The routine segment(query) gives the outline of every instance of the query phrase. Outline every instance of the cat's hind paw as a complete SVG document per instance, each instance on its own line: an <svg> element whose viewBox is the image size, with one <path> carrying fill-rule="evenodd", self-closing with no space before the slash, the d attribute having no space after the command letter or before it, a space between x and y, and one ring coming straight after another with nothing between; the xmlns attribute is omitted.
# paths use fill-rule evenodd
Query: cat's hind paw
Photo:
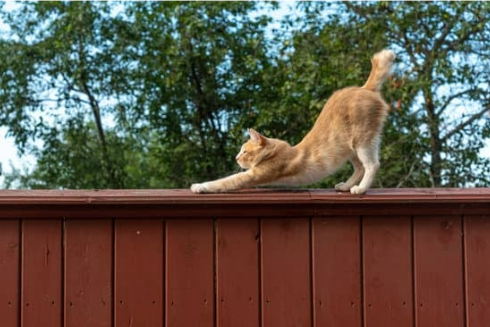
<svg viewBox="0 0 490 327"><path fill-rule="evenodd" d="M207 183L196 183L191 185L191 191L194 193L199 193L197 194L204 193L208 193L210 192L207 186Z"/></svg>
<svg viewBox="0 0 490 327"><path fill-rule="evenodd" d="M364 194L366 192L366 188L355 185L351 188L350 189L351 194L358 194L356 195Z"/></svg>
<svg viewBox="0 0 490 327"><path fill-rule="evenodd" d="M346 184L342 182L337 184L336 183L335 187L334 187L336 191L339 191L346 192L350 190L348 186L347 184L346 186Z"/></svg>

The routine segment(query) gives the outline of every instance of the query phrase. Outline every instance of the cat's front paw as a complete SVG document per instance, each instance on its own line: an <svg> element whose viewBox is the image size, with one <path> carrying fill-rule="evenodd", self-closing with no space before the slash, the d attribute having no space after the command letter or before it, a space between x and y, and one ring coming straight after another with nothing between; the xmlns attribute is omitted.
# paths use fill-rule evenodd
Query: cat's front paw
<svg viewBox="0 0 490 327"><path fill-rule="evenodd" d="M355 185L351 188L350 189L351 194L358 194L356 195L364 194L366 192L366 188Z"/></svg>
<svg viewBox="0 0 490 327"><path fill-rule="evenodd" d="M207 184L209 183L196 183L191 185L191 191L194 193L209 193L210 191Z"/></svg>
<svg viewBox="0 0 490 327"><path fill-rule="evenodd" d="M335 185L335 189L336 191L340 191L344 192L349 191L349 186L342 182L340 183L339 183Z"/></svg>

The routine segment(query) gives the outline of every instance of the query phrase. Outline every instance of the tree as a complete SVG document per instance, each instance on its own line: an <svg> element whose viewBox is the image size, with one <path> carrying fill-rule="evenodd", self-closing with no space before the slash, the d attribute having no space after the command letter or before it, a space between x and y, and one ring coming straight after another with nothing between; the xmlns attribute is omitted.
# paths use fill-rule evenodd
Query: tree
<svg viewBox="0 0 490 327"><path fill-rule="evenodd" d="M485 22L489 19L490 5L482 2L458 4L437 2L315 3L303 2L304 15L286 22L290 26L301 26L285 33L279 63L282 73L275 104L276 112L260 116L264 128L278 127L272 134L293 135L289 138L294 144L307 132L330 94L341 87L362 84L370 71L369 56L385 47L393 48L398 56L395 74L385 85L384 94L392 107L385 127L381 154L382 168L378 174L376 184L382 187L419 187L485 185L490 183L490 161L478 155L490 130L490 123L485 117L489 112L489 85L490 49L487 40L490 33L490 26ZM344 169L337 175L318 185L329 186L349 175L348 169Z"/></svg>
<svg viewBox="0 0 490 327"><path fill-rule="evenodd" d="M40 166L44 169L54 169L46 175L57 179L56 168L59 165L79 164L71 161L62 161L54 155L67 144L80 145L74 151L89 147L81 161L98 162L101 170L97 170L98 178L90 178L100 187L120 188L124 186L121 176L122 172L115 162L115 157L109 153L116 144L111 144L107 138L107 129L103 123L104 117L116 109L111 105L106 103L124 87L125 81L117 77L124 69L111 50L111 42L107 27L111 25L109 15L111 8L107 3L77 2L37 2L23 4L17 12L4 14L3 18L10 26L12 34L10 40L2 40L0 47L3 60L0 66L2 75L0 97L2 104L0 123L9 127L9 131L13 134L21 151L28 150L38 154ZM44 144L44 151L29 148L28 138L42 140ZM91 135L95 137L96 142L87 143L86 126L92 122L96 133ZM71 136L68 140L62 139L62 135ZM72 179L77 181L77 176L73 175ZM75 167L64 167L69 170ZM46 166L41 162L49 162Z"/></svg>
<svg viewBox="0 0 490 327"><path fill-rule="evenodd" d="M268 64L263 30L269 19L263 15L253 18L248 14L261 5L247 2L206 4L177 2L161 3L37 2L22 4L16 12L2 14L11 29L10 39L0 41L1 58L8 58L0 65L1 109L0 124L8 126L21 151L32 151L38 158L38 165L25 187L95 187L102 188L183 186L195 178L213 178L230 172L237 140L242 138L242 131L233 129L238 120L249 111L261 79L261 69ZM32 139L43 140L42 149L32 148Z"/></svg>
<svg viewBox="0 0 490 327"><path fill-rule="evenodd" d="M125 50L138 64L138 71L133 78L141 87L135 98L138 107L145 108L149 124L154 134L152 144L164 164L155 173L167 180L166 185L179 186L188 185L195 179L211 179L230 173L234 164L235 152L242 140L244 128L237 128L242 117L249 115L255 98L259 97L263 78L263 70L270 65L264 31L269 19L263 15L253 19L248 14L257 8L257 4L246 2L218 3L154 3L137 3L128 8L127 15L136 21L131 27L131 38L139 41L134 47Z"/></svg>
<svg viewBox="0 0 490 327"><path fill-rule="evenodd" d="M490 111L489 83L490 79L490 47L488 41L490 34L490 26L488 22L490 14L490 4L486 2L456 3L434 2L384 2L382 3L345 3L351 20L355 20L368 29L383 30L389 42L397 51L403 72L396 83L400 89L397 96L400 109L409 111L418 118L413 122L420 125L419 130L421 134L418 138L426 149L420 148L429 159L425 156L409 170L406 179L411 179L409 175L424 167L424 162L428 162L429 168L430 186L461 186L469 184L486 185L490 182L490 161L477 156L490 132L490 121L484 118ZM409 84L411 90L403 90Z"/></svg>

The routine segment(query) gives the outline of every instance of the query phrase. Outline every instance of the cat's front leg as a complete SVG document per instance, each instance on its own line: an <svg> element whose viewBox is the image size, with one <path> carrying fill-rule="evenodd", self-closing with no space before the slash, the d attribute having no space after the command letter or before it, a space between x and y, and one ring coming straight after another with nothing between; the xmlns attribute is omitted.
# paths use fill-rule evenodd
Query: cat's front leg
<svg viewBox="0 0 490 327"><path fill-rule="evenodd" d="M196 183L191 185L191 191L195 193L217 193L230 191L257 186L258 186L258 182L254 175L251 171L247 171L229 176L218 180L201 183Z"/></svg>
<svg viewBox="0 0 490 327"><path fill-rule="evenodd" d="M194 193L210 193L208 185L210 183L206 182L204 183L195 183L191 185L191 191Z"/></svg>

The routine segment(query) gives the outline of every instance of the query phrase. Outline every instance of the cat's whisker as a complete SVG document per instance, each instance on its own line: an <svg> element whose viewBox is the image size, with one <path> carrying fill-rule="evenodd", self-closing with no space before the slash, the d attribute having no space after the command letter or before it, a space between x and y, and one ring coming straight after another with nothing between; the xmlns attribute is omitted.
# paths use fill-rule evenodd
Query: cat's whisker
<svg viewBox="0 0 490 327"><path fill-rule="evenodd" d="M235 164L235 168L233 173L236 174L243 171L243 168L241 167L237 164L236 166Z"/></svg>

